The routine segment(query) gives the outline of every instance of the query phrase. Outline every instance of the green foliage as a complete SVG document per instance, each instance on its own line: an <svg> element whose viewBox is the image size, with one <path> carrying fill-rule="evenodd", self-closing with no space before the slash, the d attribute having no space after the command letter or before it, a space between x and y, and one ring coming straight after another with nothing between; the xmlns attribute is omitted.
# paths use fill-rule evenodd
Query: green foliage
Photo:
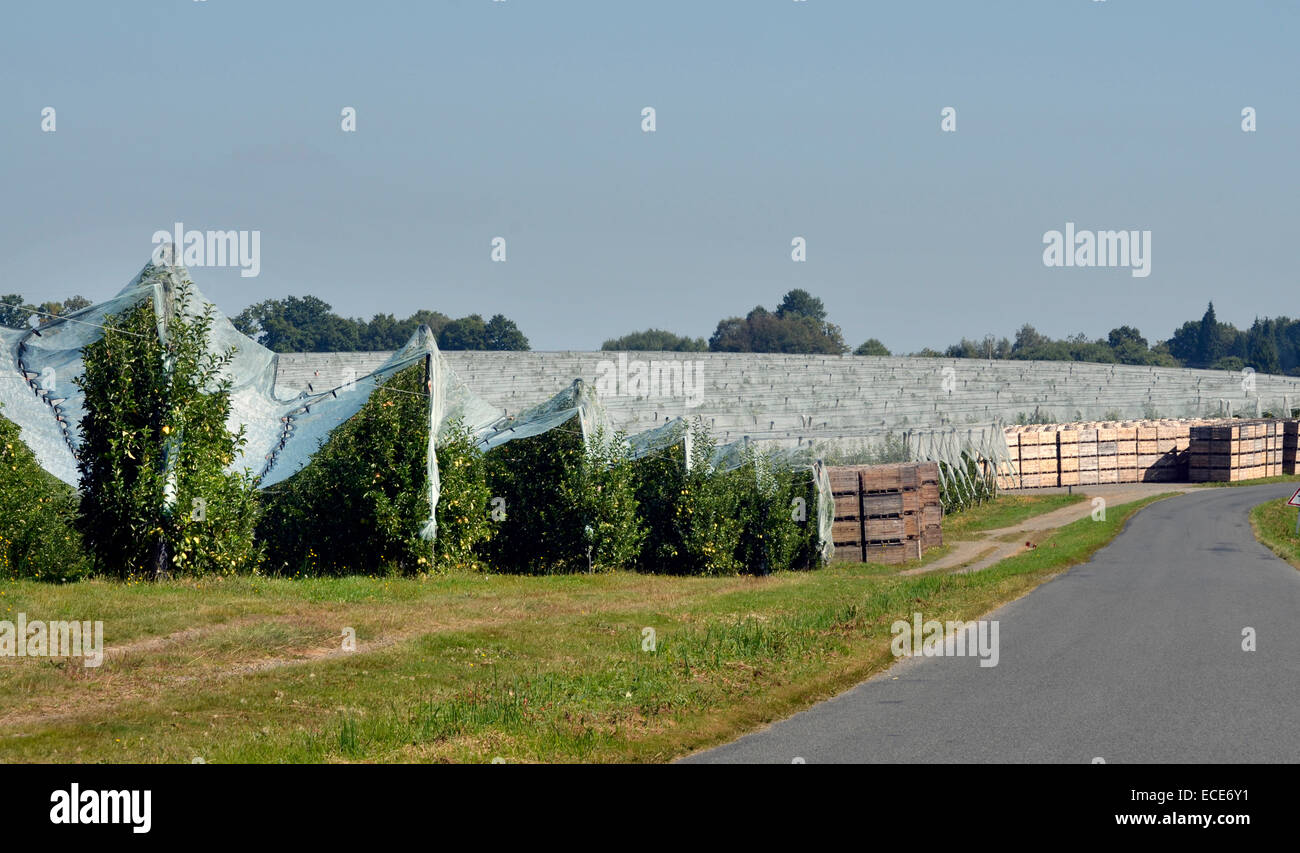
<svg viewBox="0 0 1300 853"><path fill-rule="evenodd" d="M702 352L708 350L708 343L702 338L691 338L679 335L663 330L651 328L644 331L630 333L621 337L607 340L602 345L602 351L662 351L685 352Z"/></svg>
<svg viewBox="0 0 1300 853"><path fill-rule="evenodd" d="M1011 340L989 334L979 339L965 339L940 351L927 346L913 356L1111 363L1173 367L1210 367L1240 363L1262 373L1300 375L1300 321L1284 317L1258 319L1245 331L1217 320L1211 303L1202 319L1186 321L1167 340L1151 343L1135 328L1124 324L1110 331L1105 338L1090 339L1082 333L1052 340L1025 323ZM403 346L420 324L428 325L444 350L528 350L530 344L514 322L499 314L484 322L480 314L453 320L440 312L420 311L401 321L390 314L377 314L369 321L339 317L322 300L309 296L266 301L250 306L233 319L237 328L276 352L387 351ZM842 354L847 351L839 326L828 322L823 302L803 289L789 291L773 313L759 305L746 316L721 319L708 342L653 328L604 341L603 351L702 351ZM0 307L0 325L26 329L31 305L24 305L22 295L12 294L0 299L21 307ZM40 309L60 316L88 303L80 296L41 305ZM853 351L857 355L891 355L879 340L872 337Z"/></svg>
<svg viewBox="0 0 1300 853"><path fill-rule="evenodd" d="M747 449L744 465L730 473L749 486L741 491L740 515L742 531L736 554L744 572L764 576L772 572L813 567L818 543L816 516L817 496L811 470L781 466L751 447Z"/></svg>
<svg viewBox="0 0 1300 853"><path fill-rule="evenodd" d="M1226 356L1213 363L1211 367L1217 370L1224 370L1234 372L1239 372L1246 366L1244 361L1240 358L1236 356Z"/></svg>
<svg viewBox="0 0 1300 853"><path fill-rule="evenodd" d="M1202 365L1211 365L1227 354L1224 337L1221 326L1217 321L1213 303L1210 302L1205 313L1202 318L1198 333L1197 362Z"/></svg>
<svg viewBox="0 0 1300 853"><path fill-rule="evenodd" d="M945 462L938 462L941 473L941 504L945 516L986 502L996 496L996 480L993 466L980 459L969 451L962 451L958 466L952 466Z"/></svg>
<svg viewBox="0 0 1300 853"><path fill-rule="evenodd" d="M1016 424L1021 425L1046 424L1061 423L1062 419L1056 416L1053 412L1036 407L1032 413L1018 412L1016 418ZM1122 417L1116 417L1115 420L1122 420Z"/></svg>
<svg viewBox="0 0 1300 853"><path fill-rule="evenodd" d="M452 423L440 441L436 451L440 478L440 495L437 510L437 534L433 544L435 566L441 570L468 570L482 567L477 550L492 536L493 527L489 514L489 492L484 457L471 436L459 423Z"/></svg>
<svg viewBox="0 0 1300 853"><path fill-rule="evenodd" d="M438 346L444 350L482 350L487 349L486 326L481 315L474 314L460 319L454 320L446 324L438 336Z"/></svg>
<svg viewBox="0 0 1300 853"><path fill-rule="evenodd" d="M230 381L221 374L234 352L209 353L207 342L212 320L211 305L198 317L187 316L179 307L188 304L192 286L185 280L171 297L178 308L165 324L165 341L159 338L157 318L151 300L105 320L104 337L84 348L84 374L74 380L85 396L79 466L81 478L80 527L98 572L121 577L175 573L190 575L233 572L255 565L260 555L253 536L258 510L251 476L224 471L245 443L242 427L237 435L227 431Z"/></svg>
<svg viewBox="0 0 1300 853"><path fill-rule="evenodd" d="M776 311L777 316L781 317L798 316L806 317L818 322L826 320L827 313L822 300L802 289L793 289L785 294Z"/></svg>
<svg viewBox="0 0 1300 853"><path fill-rule="evenodd" d="M621 436L596 435L585 449L576 417L565 424L540 435L517 439L490 450L486 455L490 495L504 500L505 519L497 522L494 535L481 550L490 566L498 571L543 574L612 569L631 566L638 555L645 532L639 518L632 473Z"/></svg>
<svg viewBox="0 0 1300 853"><path fill-rule="evenodd" d="M39 317L40 325L45 325L57 318L71 314L91 306L92 302L88 299L79 295L75 295L63 301L48 301L39 305L38 310L44 315Z"/></svg>
<svg viewBox="0 0 1300 853"><path fill-rule="evenodd" d="M507 318L501 314L496 314L489 319L485 327L485 349L496 351L530 351L530 343L514 321Z"/></svg>
<svg viewBox="0 0 1300 853"><path fill-rule="evenodd" d="M232 319L232 323L239 331L275 352L313 352L354 351L360 349L360 335L356 323L334 314L329 304L311 295L304 297L291 296L281 300L272 299L250 306Z"/></svg>
<svg viewBox="0 0 1300 853"><path fill-rule="evenodd" d="M1055 341L1026 324L1016 334L1014 343L995 341L990 334L981 342L964 340L946 350L949 357L1070 361L1239 370L1248 366L1261 373L1300 375L1300 321L1285 317L1256 319L1248 330L1242 331L1231 324L1218 321L1211 303L1200 320L1189 320L1176 329L1167 340L1150 344L1135 327L1124 325L1111 330L1105 339L1089 340L1083 333ZM917 355L934 355L930 350Z"/></svg>
<svg viewBox="0 0 1300 853"><path fill-rule="evenodd" d="M1300 537L1295 533L1296 517L1296 510L1286 504L1285 500L1274 499L1257 505L1250 511L1249 518L1256 537L1264 545L1294 566L1300 569Z"/></svg>
<svg viewBox="0 0 1300 853"><path fill-rule="evenodd" d="M1269 321L1262 321L1257 319L1246 336L1247 362L1258 372L1269 374L1281 373L1281 361L1276 340L1276 333L1269 325Z"/></svg>
<svg viewBox="0 0 1300 853"><path fill-rule="evenodd" d="M368 321L346 318L334 313L329 304L314 296L271 299L250 306L231 319L237 329L275 352L389 351L398 349L406 343L421 325L429 326L443 349L461 350L465 349L528 350L529 342L512 320L498 313L485 323L479 314L455 320L437 311L421 310L400 321L393 314L376 314Z"/></svg>
<svg viewBox="0 0 1300 853"><path fill-rule="evenodd" d="M736 574L745 568L737 553L743 526L740 511L742 494L753 486L735 473L712 472L709 468L715 444L706 427L698 419L691 427L691 467L687 472L684 442L674 444L661 453L647 456L633 462L636 496L647 534L637 561L637 570L655 573L702 575Z"/></svg>
<svg viewBox="0 0 1300 853"><path fill-rule="evenodd" d="M267 568L282 574L412 573L472 565L472 550L488 535L485 480L481 456L459 425L453 425L437 450L441 483L437 537L433 546L419 535L429 515L427 453L429 418L422 363L401 370L382 384L354 417L334 431L313 456L309 464L287 480L266 490L267 508L258 532L268 547Z"/></svg>
<svg viewBox="0 0 1300 853"><path fill-rule="evenodd" d="M1003 359L1011 357L1012 345L1005 337L1000 340L996 340L993 335L986 335L981 341L975 341L962 338L958 344L948 347L944 355L950 358L994 359Z"/></svg>
<svg viewBox="0 0 1300 853"><path fill-rule="evenodd" d="M348 321L356 326L359 343L358 348L364 351L392 351L400 349L408 342L420 325L428 326L435 337L450 320L446 315L436 312L422 310L401 321L391 314L376 314L367 322L356 320Z"/></svg>
<svg viewBox="0 0 1300 853"><path fill-rule="evenodd" d="M21 294L5 294L0 297L0 326L15 329L25 329L29 327L29 320L30 314L29 307Z"/></svg>
<svg viewBox="0 0 1300 853"><path fill-rule="evenodd" d="M21 294L5 294L0 297L0 326L17 329L29 329L31 316L35 314L40 325L44 325L56 318L89 307L92 303L83 296L75 295L63 301L48 301L37 306L26 303Z"/></svg>
<svg viewBox="0 0 1300 853"><path fill-rule="evenodd" d="M1135 327L1125 325L1111 330L1106 341L1120 364L1147 364L1150 349L1147 341Z"/></svg>
<svg viewBox="0 0 1300 853"><path fill-rule="evenodd" d="M828 466L861 465L876 465L906 462L912 459L911 448L903 435L890 431L877 439L841 440L810 443L805 453L799 454L799 458L810 465L819 458Z"/></svg>
<svg viewBox="0 0 1300 853"><path fill-rule="evenodd" d="M29 578L39 580L64 581L74 580L89 574L90 564L82 549L81 537L76 527L77 498L74 490L42 469L31 451L21 439L18 425L0 416L0 578Z"/></svg>
<svg viewBox="0 0 1300 853"><path fill-rule="evenodd" d="M843 354L848 351L839 326L825 321L825 311L820 300L801 290L794 290L787 293L775 314L758 305L745 318L733 317L720 321L709 343L709 350L721 352L807 353Z"/></svg>
<svg viewBox="0 0 1300 853"><path fill-rule="evenodd" d="M875 338L870 338L859 346L854 352L854 355L863 356L890 356L891 352L882 342Z"/></svg>

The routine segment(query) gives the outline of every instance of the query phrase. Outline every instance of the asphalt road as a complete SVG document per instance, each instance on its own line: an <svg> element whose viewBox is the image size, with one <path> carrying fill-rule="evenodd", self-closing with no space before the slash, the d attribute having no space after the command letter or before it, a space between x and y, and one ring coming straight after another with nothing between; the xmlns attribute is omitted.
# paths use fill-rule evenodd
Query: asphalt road
<svg viewBox="0 0 1300 853"><path fill-rule="evenodd" d="M837 697L727 745L688 757L685 762L1068 762L1295 762L1300 761L1300 572L1255 542L1248 520L1248 509L1266 499L1290 497L1294 485L1206 489L1155 503L1133 516L1124 532L1091 559L984 618L999 621L998 665L981 668L978 657L911 657ZM1256 651L1242 650L1245 627L1256 629Z"/></svg>

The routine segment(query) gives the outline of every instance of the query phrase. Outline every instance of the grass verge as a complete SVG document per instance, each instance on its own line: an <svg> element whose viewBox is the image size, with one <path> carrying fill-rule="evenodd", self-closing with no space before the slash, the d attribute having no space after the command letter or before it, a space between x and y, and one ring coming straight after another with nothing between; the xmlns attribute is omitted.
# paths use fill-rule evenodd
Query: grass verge
<svg viewBox="0 0 1300 853"><path fill-rule="evenodd" d="M1285 500L1277 499L1259 504L1251 510L1250 517L1251 525L1257 539L1276 554L1300 570L1300 539L1295 532L1297 509L1286 504Z"/></svg>
<svg viewBox="0 0 1300 853"><path fill-rule="evenodd" d="M1109 542L1135 511L1160 496L1112 508L1102 523L1086 518L1063 527L1026 552L978 573L899 576L896 566L844 565L762 578L680 578L624 574L535 577L463 576L401 580L358 578L294 581L241 578L201 584L2 584L0 609L34 618L102 618L113 652L96 671L65 660L7 659L0 668L0 761L217 762L458 761L664 761L727 740L828 697L890 666L889 625L919 610L928 620L975 619L1026 593ZM341 653L338 639L348 627L356 630L358 651Z"/></svg>
<svg viewBox="0 0 1300 853"><path fill-rule="evenodd" d="M1057 494L1035 495L1003 494L993 501L944 519L943 530L945 539L965 539L971 534L1014 526L1034 516L1048 513L1085 500L1085 494Z"/></svg>

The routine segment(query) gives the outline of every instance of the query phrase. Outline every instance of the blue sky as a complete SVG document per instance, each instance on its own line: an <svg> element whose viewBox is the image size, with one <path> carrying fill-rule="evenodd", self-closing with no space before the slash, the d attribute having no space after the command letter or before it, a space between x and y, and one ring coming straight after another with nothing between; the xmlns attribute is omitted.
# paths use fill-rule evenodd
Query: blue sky
<svg viewBox="0 0 1300 853"><path fill-rule="evenodd" d="M259 299L311 292L350 316L431 308L451 315L504 313L518 322L537 349L596 349L604 338L651 326L707 338L719 318L774 304L792 286L820 295L851 346L875 336L900 353L990 333L1009 336L1025 321L1054 336L1136 324L1154 342L1214 300L1219 319L1246 325L1257 315L1300 314L1289 298L1297 286L1298 3L1053 0L990 2L536 0L370 3L136 0L11 4L0 33L0 288L38 302L78 293L100 300L119 290L148 258L152 233L180 221L193 228L261 230L261 276L245 279L231 269L194 269L198 286L230 314ZM1070 220L1081 229L1150 229L1153 272L1141 280L1122 269L1045 268L1041 236ZM508 262L490 262L490 239L507 238ZM807 263L790 261L791 237L808 239ZM940 132L940 109L957 108L957 133ZM57 132L41 133L41 108L57 109ZM357 109L357 132L340 131L340 109ZM1241 132L1241 109L1256 108L1258 132ZM657 109L657 132L641 132L642 107Z"/></svg>

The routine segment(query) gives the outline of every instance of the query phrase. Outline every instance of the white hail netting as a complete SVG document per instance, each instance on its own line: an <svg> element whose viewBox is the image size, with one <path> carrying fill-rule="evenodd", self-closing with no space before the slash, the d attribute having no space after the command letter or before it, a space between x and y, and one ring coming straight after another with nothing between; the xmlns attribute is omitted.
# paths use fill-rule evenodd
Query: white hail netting
<svg viewBox="0 0 1300 853"><path fill-rule="evenodd" d="M827 469L821 460L809 460L806 453L796 449L773 446L761 447L745 438L715 448L709 464L710 470L727 471L742 467L750 457L751 449L755 467L756 479L761 483L767 470L777 465L797 469L806 467L811 470L817 494L816 518L818 527L819 553L824 562L830 562L833 552L834 499ZM657 427L630 437L628 441L631 457L635 459L663 452L677 445L681 445L687 469L693 464L691 423L678 416Z"/></svg>
<svg viewBox="0 0 1300 853"><path fill-rule="evenodd" d="M942 487L964 498L971 498L979 494L968 466L967 460L974 461L976 470L974 476L982 478L996 488L996 474L1015 473L1019 463L1010 457L1004 429L999 423L976 426L907 430L903 434L910 460L929 461L946 463L938 468Z"/></svg>
<svg viewBox="0 0 1300 853"><path fill-rule="evenodd" d="M599 438L606 441L614 441L615 434L606 411L595 389L578 378L571 385L548 400L522 412L512 418L497 418L497 423L482 432L479 438L479 448L486 451L517 439L534 436L559 428L575 429L574 420L586 447Z"/></svg>
<svg viewBox="0 0 1300 853"><path fill-rule="evenodd" d="M976 478L984 479L989 486L996 488L996 476L1018 473L1018 460L1010 455L1004 426L998 422L974 425L865 430L847 440L824 439L788 452L795 458L823 458L831 460L831 464L877 464L901 462L939 462L940 484L945 491L962 498L973 498L979 493ZM970 463L974 464L974 476L970 470Z"/></svg>
<svg viewBox="0 0 1300 853"><path fill-rule="evenodd" d="M231 380L231 413L227 425L233 433L243 428L247 443L227 469L258 474L261 488L276 485L303 468L332 431L355 415L384 382L405 368L423 364L429 375L429 442L427 453L431 508L436 508L441 488L435 446L452 422L458 422L486 449L558 428L579 429L586 445L601 435L613 441L616 433L594 387L579 379L549 400L508 419L476 394L447 366L428 328L422 326L405 346L375 370L331 388L281 394L275 389L279 356L239 332L228 319L192 285L189 303L175 306L173 297L188 274L185 268L149 264L113 299L50 322L36 330L0 329L0 343L6 356L0 366L0 412L17 424L40 464L64 482L77 486L78 425L84 413L83 396L71 381L82 374L82 348L100 338L105 319L151 299L162 327L174 311L196 317L211 306L210 352L236 351L223 376ZM819 533L824 557L829 558L833 504L825 467L808 454L764 444L760 463L811 467L817 484ZM682 442L690 459L690 431L680 419L626 439L634 459ZM716 448L711 467L728 471L744 463L748 438ZM435 511L420 531L427 539L436 536ZM918 448L920 458L929 458L933 448Z"/></svg>
<svg viewBox="0 0 1300 853"><path fill-rule="evenodd" d="M437 440L454 420L476 435L487 431L500 417L497 409L472 393L443 360L430 331L423 326L377 370L335 388L278 396L275 387L278 355L244 335L192 285L188 304L174 305L173 298L188 273L182 268L149 265L120 293L108 301L52 321L37 330L0 330L0 340L7 356L0 370L0 412L20 426L22 438L32 449L42 467L70 485L77 486L78 425L84 412L84 397L71 381L83 372L81 349L101 337L105 319L151 299L162 326L174 311L197 317L209 305L213 309L208 351L221 354L233 347L236 353L222 374L231 380L231 412L226 426L234 433L243 428L247 441L241 454L228 466L228 471L249 471L260 476L260 487L274 486L300 470L334 429L354 416L382 383L405 368L423 364L428 371L429 427L428 463L431 507L437 507L439 479L435 450ZM421 533L430 538L437 532L432 512Z"/></svg>
<svg viewBox="0 0 1300 853"><path fill-rule="evenodd" d="M821 459L812 458L805 450L774 445L756 446L747 437L715 449L712 465L717 470L731 470L744 464L749 453L753 449L757 478L761 482L767 468L781 466L796 469L803 467L811 469L817 494L816 518L818 527L819 553L823 562L829 562L833 555L833 527L835 511L835 503L827 467Z"/></svg>
<svg viewBox="0 0 1300 853"><path fill-rule="evenodd" d="M160 289L143 283L143 273L111 300L52 321L37 329L20 330L0 329L0 337L6 356L0 369L0 413L19 425L23 439L33 451L42 466L63 481L75 486L78 480L75 452L79 444L77 428L84 413L83 396L71 381L82 374L81 348L100 338L105 318L125 311L147 299L152 299L160 318L166 307Z"/></svg>

